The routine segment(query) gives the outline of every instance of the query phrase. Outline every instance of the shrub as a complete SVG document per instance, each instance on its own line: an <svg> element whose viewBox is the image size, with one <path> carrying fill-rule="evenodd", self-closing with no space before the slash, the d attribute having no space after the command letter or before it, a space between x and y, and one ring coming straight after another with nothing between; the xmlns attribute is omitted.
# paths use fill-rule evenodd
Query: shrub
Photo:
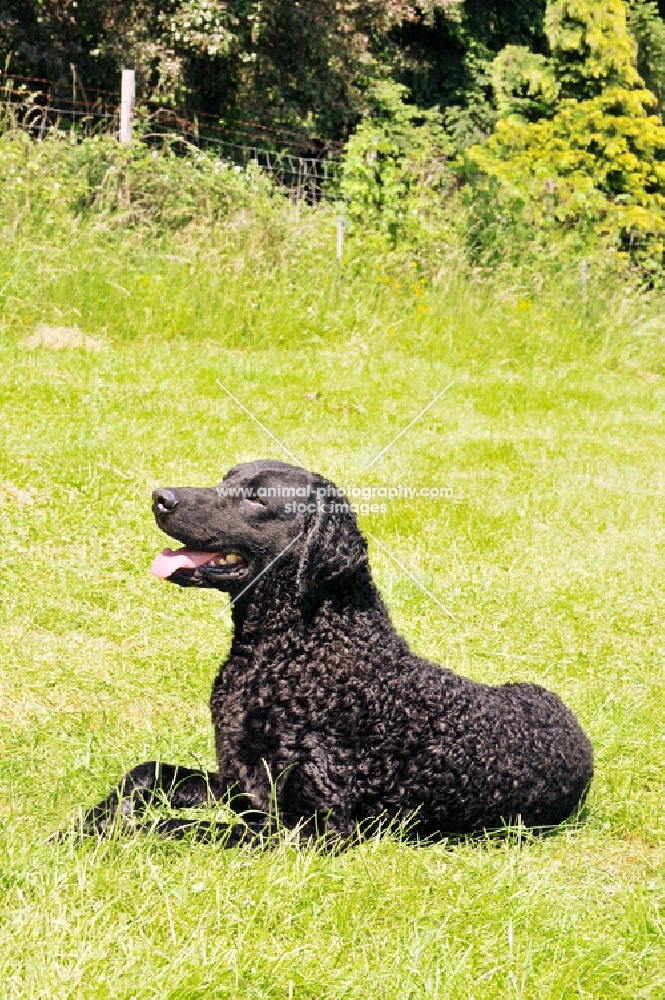
<svg viewBox="0 0 665 1000"><path fill-rule="evenodd" d="M635 67L636 47L627 30L625 4L620 0L550 0L546 8L545 29L551 51L555 73L561 87L562 96L582 100L600 95L606 88L635 87L642 83Z"/></svg>
<svg viewBox="0 0 665 1000"><path fill-rule="evenodd" d="M110 136L93 136L80 141L55 133L39 143L20 130L9 128L0 137L0 217L14 226L27 219L47 224L65 215L98 215L125 225L148 224L155 230L173 230L198 221L218 221L236 209L251 206L258 209L271 192L270 182L257 171L243 169L219 161L197 149L181 147L177 155L172 144L165 140L158 148L141 140L123 146Z"/></svg>
<svg viewBox="0 0 665 1000"><path fill-rule="evenodd" d="M341 193L346 200L350 219L363 225L383 229L394 244L404 232L410 214L424 212L433 208L444 179L443 165L450 146L442 127L440 114L434 110L424 110L405 103L406 87L390 81L384 81L374 86L371 110L362 120L345 146L341 186Z"/></svg>
<svg viewBox="0 0 665 1000"><path fill-rule="evenodd" d="M549 60L544 55L532 53L526 46L510 46L504 48L492 63L492 80L499 116L517 115L527 120L536 120L544 116L549 116L554 112L560 89Z"/></svg>
<svg viewBox="0 0 665 1000"><path fill-rule="evenodd" d="M665 131L658 117L647 114L646 105L655 99L647 92L611 88L589 101L565 101L552 119L526 125L514 117L500 120L494 137L484 146L476 147L469 154L473 162L503 185L508 193L528 204L531 221L541 224L548 218L567 224L588 220L616 230L617 226L644 231L663 228L665 221Z"/></svg>
<svg viewBox="0 0 665 1000"><path fill-rule="evenodd" d="M637 62L637 69L647 86L658 98L661 116L665 110L665 23L661 17L655 0L630 0L628 7L628 28L638 47Z"/></svg>
<svg viewBox="0 0 665 1000"><path fill-rule="evenodd" d="M657 98L645 89L635 67L636 48L627 31L625 6L617 0L556 0L548 5L546 24L552 53L551 68L564 96L553 116L530 123L511 113L498 122L495 134L485 145L470 149L467 162L477 194L494 199L505 213L541 228L553 224L577 228L591 236L610 235L616 242L629 237L643 247L647 241L650 266L657 266L662 259L665 230L665 130L659 118L651 113Z"/></svg>

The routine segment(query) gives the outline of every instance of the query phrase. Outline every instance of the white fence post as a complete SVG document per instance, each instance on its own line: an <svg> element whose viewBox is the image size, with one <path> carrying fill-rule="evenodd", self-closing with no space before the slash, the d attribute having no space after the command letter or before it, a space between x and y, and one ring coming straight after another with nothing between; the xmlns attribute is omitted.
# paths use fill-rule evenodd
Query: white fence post
<svg viewBox="0 0 665 1000"><path fill-rule="evenodd" d="M585 305L586 305L587 293L587 262L585 258L581 262L581 280L582 298Z"/></svg>
<svg viewBox="0 0 665 1000"><path fill-rule="evenodd" d="M343 215L337 215L337 241L336 252L338 265L341 269L343 263L344 251L344 235L345 223Z"/></svg>
<svg viewBox="0 0 665 1000"><path fill-rule="evenodd" d="M135 70L122 70L120 135L119 138L121 143L128 143L132 141L134 111L135 99Z"/></svg>

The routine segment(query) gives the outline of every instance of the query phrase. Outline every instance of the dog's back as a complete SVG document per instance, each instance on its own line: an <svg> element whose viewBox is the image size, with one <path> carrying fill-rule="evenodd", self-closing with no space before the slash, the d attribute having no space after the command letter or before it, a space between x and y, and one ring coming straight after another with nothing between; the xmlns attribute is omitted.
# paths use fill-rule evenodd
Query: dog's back
<svg viewBox="0 0 665 1000"><path fill-rule="evenodd" d="M348 834L357 823L383 814L389 818L416 814L414 829L425 835L494 829L519 817L526 826L549 826L561 822L574 810L594 774L591 745L574 717L556 695L530 683L496 687L475 683L414 655L403 638L396 633L367 569L338 585L306 615L286 598L295 585L287 568L276 581L259 584L251 602L264 609L262 615L252 615L249 630L245 618L213 691L212 706L218 749L225 768L236 767L238 783L262 803L268 793L266 770L277 779L278 807L287 821L315 815ZM271 604L290 616L282 629Z"/></svg>

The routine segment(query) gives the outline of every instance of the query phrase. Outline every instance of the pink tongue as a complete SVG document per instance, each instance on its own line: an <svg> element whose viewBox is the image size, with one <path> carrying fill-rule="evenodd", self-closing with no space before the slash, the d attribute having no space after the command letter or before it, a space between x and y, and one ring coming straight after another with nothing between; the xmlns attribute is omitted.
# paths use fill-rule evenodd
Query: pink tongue
<svg viewBox="0 0 665 1000"><path fill-rule="evenodd" d="M151 567L151 573L161 579L167 579L175 573L180 568L194 569L211 561L216 557L216 553L199 552L182 548L176 551L166 548L153 561Z"/></svg>

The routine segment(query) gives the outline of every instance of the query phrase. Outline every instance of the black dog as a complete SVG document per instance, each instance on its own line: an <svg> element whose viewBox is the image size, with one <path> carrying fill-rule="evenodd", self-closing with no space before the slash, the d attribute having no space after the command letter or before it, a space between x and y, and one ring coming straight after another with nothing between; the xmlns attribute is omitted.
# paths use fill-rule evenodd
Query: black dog
<svg viewBox="0 0 665 1000"><path fill-rule="evenodd" d="M236 843L246 833L265 831L273 795L283 824L313 832L326 830L342 837L380 817L412 817L412 832L420 838L492 830L519 818L526 827L557 825L572 813L583 797L593 775L592 747L575 718L556 695L529 683L494 687L473 682L414 655L395 630L371 577L365 541L346 501L332 484L306 470L273 461L259 461L233 468L217 488L160 489L153 494L153 508L159 527L186 546L177 552L166 550L153 563L153 573L181 586L209 587L231 593L233 601L234 636L230 654L215 682L210 700L219 771L210 773L170 765L142 764L125 776L116 789L85 818L85 831L103 833L126 816L137 815L159 793L175 808L201 806L230 794L235 807L254 809L245 826L232 828L226 843ZM192 820L169 819L158 825L162 833L178 836Z"/></svg>

